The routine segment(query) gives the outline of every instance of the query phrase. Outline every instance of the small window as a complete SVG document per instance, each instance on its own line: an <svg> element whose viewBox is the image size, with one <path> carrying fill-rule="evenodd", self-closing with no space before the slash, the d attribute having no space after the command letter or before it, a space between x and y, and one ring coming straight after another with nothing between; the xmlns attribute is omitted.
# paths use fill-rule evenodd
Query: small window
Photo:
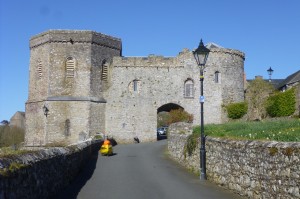
<svg viewBox="0 0 300 199"><path fill-rule="evenodd" d="M74 78L75 66L75 62L73 58L72 57L68 57L66 63L66 77L69 78Z"/></svg>
<svg viewBox="0 0 300 199"><path fill-rule="evenodd" d="M131 92L135 92L139 93L141 89L141 81L139 80L134 80L131 82L130 83L128 87L128 90Z"/></svg>
<svg viewBox="0 0 300 199"><path fill-rule="evenodd" d="M189 98L193 98L194 96L194 85L193 80L189 79L185 81L184 86L184 97Z"/></svg>
<svg viewBox="0 0 300 199"><path fill-rule="evenodd" d="M215 73L215 78L214 79L215 83L219 83L220 81L220 73L221 72L217 71Z"/></svg>

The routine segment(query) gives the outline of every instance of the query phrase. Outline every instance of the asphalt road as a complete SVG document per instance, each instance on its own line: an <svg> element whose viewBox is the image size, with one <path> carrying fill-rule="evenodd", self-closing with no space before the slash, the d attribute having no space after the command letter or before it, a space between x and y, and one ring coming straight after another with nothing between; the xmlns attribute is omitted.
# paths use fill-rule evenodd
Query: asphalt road
<svg viewBox="0 0 300 199"><path fill-rule="evenodd" d="M118 145L114 147L114 151L115 155L108 157L104 157L100 155L95 155L78 177L69 187L54 198L74 199L72 198L85 199L174 199L235 199L242 198L206 181L200 181L198 177L191 174L171 160L165 155L166 141L160 141L153 143L144 143L128 145Z"/></svg>

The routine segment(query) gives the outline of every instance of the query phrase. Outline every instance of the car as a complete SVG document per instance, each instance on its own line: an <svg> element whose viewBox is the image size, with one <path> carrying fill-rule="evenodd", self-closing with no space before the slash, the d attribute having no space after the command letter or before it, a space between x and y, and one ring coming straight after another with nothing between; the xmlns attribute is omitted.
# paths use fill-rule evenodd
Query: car
<svg viewBox="0 0 300 199"><path fill-rule="evenodd" d="M167 137L167 133L168 127L160 127L158 128L157 129L157 140L166 139Z"/></svg>

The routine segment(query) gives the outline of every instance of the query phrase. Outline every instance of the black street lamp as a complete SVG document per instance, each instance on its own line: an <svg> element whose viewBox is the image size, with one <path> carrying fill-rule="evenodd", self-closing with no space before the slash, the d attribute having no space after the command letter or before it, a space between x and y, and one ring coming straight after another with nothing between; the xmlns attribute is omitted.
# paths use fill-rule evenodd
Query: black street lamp
<svg viewBox="0 0 300 199"><path fill-rule="evenodd" d="M200 81L201 85L200 88L201 92L200 97L200 102L201 108L200 106L201 124L201 138L200 157L200 164L201 170L200 179L202 180L206 180L206 155L205 144L204 125L204 107L203 109L204 101L203 90L204 72L205 66L210 50L205 47L201 39L200 43L198 47L193 53L194 56L197 64L200 69Z"/></svg>
<svg viewBox="0 0 300 199"><path fill-rule="evenodd" d="M267 71L269 75L269 82L271 82L271 79L272 73L275 71L270 67Z"/></svg>

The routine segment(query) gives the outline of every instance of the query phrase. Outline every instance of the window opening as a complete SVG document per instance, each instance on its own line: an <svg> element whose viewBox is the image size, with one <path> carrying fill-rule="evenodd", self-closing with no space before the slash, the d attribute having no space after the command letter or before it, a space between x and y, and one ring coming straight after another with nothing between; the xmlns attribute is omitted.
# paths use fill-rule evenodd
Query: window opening
<svg viewBox="0 0 300 199"><path fill-rule="evenodd" d="M195 97L194 96L194 84L192 80L191 79L187 79L189 80L185 81L184 90L184 97L191 98Z"/></svg>
<svg viewBox="0 0 300 199"><path fill-rule="evenodd" d="M102 63L102 69L101 78L103 81L107 81L108 71L108 66L105 59Z"/></svg>
<svg viewBox="0 0 300 199"><path fill-rule="evenodd" d="M137 92L135 91L137 91L137 88L138 84L137 86L138 82L139 81L135 80L133 82L133 91Z"/></svg>
<svg viewBox="0 0 300 199"><path fill-rule="evenodd" d="M42 77L42 63L39 59L38 64L37 70L38 74L38 78L41 79Z"/></svg>
<svg viewBox="0 0 300 199"><path fill-rule="evenodd" d="M68 57L66 63L66 77L68 78L72 78L74 77L75 63L74 59L72 57Z"/></svg>
<svg viewBox="0 0 300 199"><path fill-rule="evenodd" d="M216 71L215 74L215 83L219 83L220 79L219 75L219 71Z"/></svg>
<svg viewBox="0 0 300 199"><path fill-rule="evenodd" d="M70 134L70 121L68 118L65 122L65 136L69 136Z"/></svg>

